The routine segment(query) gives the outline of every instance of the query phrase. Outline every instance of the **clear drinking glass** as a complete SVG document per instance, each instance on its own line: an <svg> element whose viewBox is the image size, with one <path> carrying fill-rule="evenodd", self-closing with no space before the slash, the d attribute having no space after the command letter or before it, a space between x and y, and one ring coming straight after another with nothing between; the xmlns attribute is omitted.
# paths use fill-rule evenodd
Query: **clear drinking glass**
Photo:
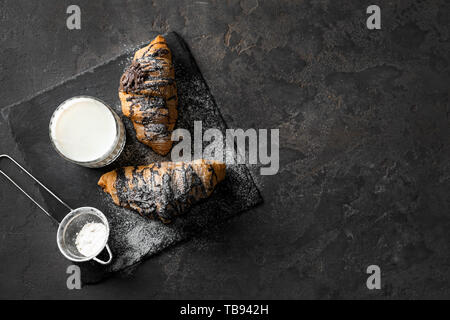
<svg viewBox="0 0 450 320"><path fill-rule="evenodd" d="M81 166L92 168L98 168L106 166L115 161L120 155L124 148L126 141L126 135L124 126L122 121L113 109L100 99L89 96L75 96L65 101L57 107L50 120L49 129L50 140L54 148L59 155L66 160ZM90 99L100 103L106 107L112 115L115 121L116 129L116 134L114 142L106 153L96 159L89 161L79 161L71 159L65 155L59 150L55 141L55 133L54 133L56 117L69 101L76 99Z"/></svg>

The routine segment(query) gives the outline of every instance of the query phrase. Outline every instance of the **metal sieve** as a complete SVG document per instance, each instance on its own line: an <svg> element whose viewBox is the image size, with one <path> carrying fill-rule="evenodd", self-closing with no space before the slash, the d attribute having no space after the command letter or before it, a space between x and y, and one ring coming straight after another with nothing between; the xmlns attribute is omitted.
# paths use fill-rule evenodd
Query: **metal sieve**
<svg viewBox="0 0 450 320"><path fill-rule="evenodd" d="M98 209L90 207L84 207L73 209L58 197L37 179L15 160L8 155L0 155L0 158L7 158L36 182L45 190L69 210L69 212L60 223L46 210L11 178L0 169L0 173L4 176L34 203L50 218L59 225L57 235L57 241L58 247L62 254L68 259L75 262L83 262L93 260L101 264L106 265L110 263L113 258L112 253L107 243L109 238L110 229L108 221L105 215ZM88 257L81 254L78 250L76 244L76 239L78 234L86 223L90 223L91 222L103 224L106 228L107 232L103 243L100 249L93 255ZM109 256L107 261L100 260L97 256L106 248Z"/></svg>

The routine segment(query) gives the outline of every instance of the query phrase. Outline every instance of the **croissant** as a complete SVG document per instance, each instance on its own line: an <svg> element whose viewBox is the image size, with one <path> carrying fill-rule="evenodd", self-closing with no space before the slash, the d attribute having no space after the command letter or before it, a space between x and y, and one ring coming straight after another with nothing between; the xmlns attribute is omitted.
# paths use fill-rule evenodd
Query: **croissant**
<svg viewBox="0 0 450 320"><path fill-rule="evenodd" d="M165 162L136 167L130 166L114 170L103 175L97 184L104 189L102 190L109 194L116 205L137 210L142 216L153 217L157 216L165 223L171 222L175 216L185 212L194 204L201 200L210 196L218 183L224 180L226 168L225 164L217 161L200 159L190 162Z"/></svg>
<svg viewBox="0 0 450 320"><path fill-rule="evenodd" d="M122 107L122 113L132 121L136 134L138 140L152 148L157 153L163 155L167 155L172 147L171 135L174 129L178 116L177 106L178 102L177 92L174 69L172 61L172 55L163 36L158 35L148 46L141 49L136 52L132 63L125 71L120 80L119 95Z"/></svg>

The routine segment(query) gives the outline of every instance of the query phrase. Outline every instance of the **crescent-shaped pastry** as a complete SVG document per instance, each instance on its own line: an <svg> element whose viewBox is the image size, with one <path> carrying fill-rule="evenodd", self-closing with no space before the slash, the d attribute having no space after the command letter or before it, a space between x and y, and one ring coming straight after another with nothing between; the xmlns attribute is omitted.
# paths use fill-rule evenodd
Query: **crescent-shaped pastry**
<svg viewBox="0 0 450 320"><path fill-rule="evenodd" d="M163 155L167 155L172 147L171 135L174 129L178 115L177 109L178 101L174 69L172 61L172 55L163 36L158 35L149 45L141 49L136 52L132 63L126 70L120 79L119 96L122 107L122 111L125 116L131 119L136 132L137 139L150 147L159 154Z"/></svg>
<svg viewBox="0 0 450 320"><path fill-rule="evenodd" d="M103 175L98 182L105 192L109 194L116 205L136 210L143 216L158 217L165 223L171 222L174 217L186 211L194 204L201 200L210 196L214 190L215 186L225 178L226 167L224 163L216 161L199 159L191 162L165 162L135 167L131 166L114 170Z"/></svg>

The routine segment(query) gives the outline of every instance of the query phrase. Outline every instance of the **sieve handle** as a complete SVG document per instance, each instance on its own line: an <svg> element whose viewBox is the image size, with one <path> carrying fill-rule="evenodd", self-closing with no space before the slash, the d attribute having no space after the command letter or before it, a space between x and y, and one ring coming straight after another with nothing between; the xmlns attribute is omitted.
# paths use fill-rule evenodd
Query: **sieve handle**
<svg viewBox="0 0 450 320"><path fill-rule="evenodd" d="M110 258L106 261L101 260L96 257L93 258L93 260L103 265L107 265L110 264L113 258L112 253L110 249L108 244L107 243L106 247L109 257Z"/></svg>
<svg viewBox="0 0 450 320"><path fill-rule="evenodd" d="M36 182L43 188L51 195L67 208L71 211L73 211L69 206L58 197L44 185L30 173L22 166L15 160L11 157L9 155L3 154L4 155L0 155L0 159L3 158L7 158ZM15 186L24 194L34 203L49 217L55 222L58 224L60 223L46 210L33 198L22 188L10 177L5 173L1 170L0 169L0 173L4 176Z"/></svg>

